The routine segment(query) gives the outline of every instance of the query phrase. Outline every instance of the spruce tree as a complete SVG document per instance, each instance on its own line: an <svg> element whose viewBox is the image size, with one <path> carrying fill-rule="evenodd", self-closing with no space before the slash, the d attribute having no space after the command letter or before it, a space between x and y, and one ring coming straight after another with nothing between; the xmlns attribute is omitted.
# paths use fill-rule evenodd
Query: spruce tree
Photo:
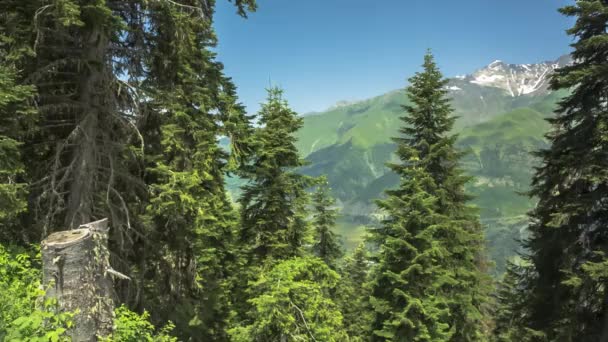
<svg viewBox="0 0 608 342"><path fill-rule="evenodd" d="M406 125L401 132L406 138L405 142L411 147L416 149L424 170L432 177L436 190L433 194L437 197L438 213L446 216L450 227L444 236L439 237L445 242L450 255L450 263L442 265L454 273L455 283L450 286L452 300L450 304L451 316L451 326L456 330L452 341L469 341L482 339L488 332L487 305L492 282L487 273L488 263L485 252L483 230L476 210L468 202L473 198L465 192L465 184L472 178L465 175L460 165L460 161L464 154L455 147L458 136L451 133L456 118L453 113L447 88L448 80L443 77L435 62L432 54L427 52L423 66L424 71L411 78L407 94L411 104L403 107L408 114L403 119Z"/></svg>
<svg viewBox="0 0 608 342"><path fill-rule="evenodd" d="M314 212L313 217L314 239L313 250L314 254L326 262L327 265L334 269L336 268L338 259L342 257L343 251L339 241L339 236L333 230L335 227L338 211L335 207L335 201L331 196L328 182L325 177L321 177L318 181L317 189L312 197Z"/></svg>
<svg viewBox="0 0 608 342"><path fill-rule="evenodd" d="M463 188L469 179L460 169L459 162L463 154L454 147L457 136L450 134L455 120L446 88L447 84L429 51L425 57L422 71L411 78L407 93L411 105L402 106L407 113L402 119L406 125L400 130L403 136L394 138L400 163L388 165L401 177L400 188L387 192L388 198L378 204L388 215L381 228L376 230L374 240L382 245L372 293L377 315L374 324L376 335L384 339L403 340L407 339L466 341L483 340L488 333L484 313L491 282L484 272L485 262L482 231L475 210L467 204L470 199Z"/></svg>
<svg viewBox="0 0 608 342"><path fill-rule="evenodd" d="M18 215L27 210L27 185L24 178L25 166L21 157L22 139L28 124L35 120L36 112L31 104L34 91L33 87L16 84L17 73L11 60L14 56L7 46L0 45L0 187L0 243L6 243L17 244L27 242L31 236L27 230L22 230L17 220ZM6 38L0 35L0 41Z"/></svg>
<svg viewBox="0 0 608 342"><path fill-rule="evenodd" d="M240 235L240 243L247 249L248 259L255 265L260 265L269 258L276 260L302 255L304 245L309 236L306 208L309 199L305 189L312 185L310 178L299 174L294 170L304 164L295 145L296 139L294 134L302 125L302 119L291 109L283 98L283 90L271 87L268 91L268 100L263 105L258 115L261 126L254 135L255 153L245 174L252 181L243 187L243 193L240 199L242 225Z"/></svg>
<svg viewBox="0 0 608 342"><path fill-rule="evenodd" d="M41 116L39 133L32 139L38 143L32 152L36 157L32 175L40 186L33 189L43 222L43 235L55 229L69 229L102 217L110 217L115 230L127 230L130 224L127 189L122 186L139 184L137 176L126 167L133 154L127 151L130 140L137 135L133 128L132 103L134 94L118 76L127 70L122 63L113 63L126 57L128 53L119 34L123 28L120 13L113 11L114 2L101 1L61 0L47 5L43 1L31 16L32 25L36 28L35 54L26 75L36 87L38 108Z"/></svg>
<svg viewBox="0 0 608 342"><path fill-rule="evenodd" d="M370 262L366 248L364 243L360 243L356 249L350 255L345 258L343 266L340 269L341 279L336 292L336 302L344 318L344 325L347 333L351 341L368 341L368 328L371 323L372 309L369 304L370 289L368 281Z"/></svg>
<svg viewBox="0 0 608 342"><path fill-rule="evenodd" d="M380 207L389 213L389 217L383 221L383 226L374 234L380 234L383 242L378 257L378 264L373 271L371 302L374 312L372 327L372 341L449 341L454 332L450 330L450 312L444 288L450 285L454 282L448 271L442 267L449 253L437 237L441 232L446 218L436 212L437 198L433 196L434 186L432 179L419 167L410 166L402 169L402 179L399 189L390 191L387 199L379 203ZM418 160L413 157L409 162L415 164Z"/></svg>
<svg viewBox="0 0 608 342"><path fill-rule="evenodd" d="M494 310L494 316L495 324L493 334L493 340L499 342L522 341L533 341L542 340L542 334L526 328L527 307L529 299L522 290L522 281L532 269L527 263L519 261L517 262L507 262L507 267L505 272L497 287L495 295L497 305Z"/></svg>
<svg viewBox="0 0 608 342"><path fill-rule="evenodd" d="M556 117L549 120L553 127L547 137L552 146L537 153L542 162L533 179L531 195L540 201L530 214L531 222L529 227L531 235L526 244L530 254L528 259L536 271L522 281L522 286L530 298L526 320L527 327L545 335L548 341L608 341L608 257L608 213L604 204L608 197L608 152L607 137L608 117L606 113L608 78L603 70L607 69L608 36L605 31L608 20L608 3L604 1L581 1L561 9L561 14L576 18L575 25L567 32L576 39L572 45L574 63L558 70L552 80L552 89L569 89L572 93L559 103Z"/></svg>

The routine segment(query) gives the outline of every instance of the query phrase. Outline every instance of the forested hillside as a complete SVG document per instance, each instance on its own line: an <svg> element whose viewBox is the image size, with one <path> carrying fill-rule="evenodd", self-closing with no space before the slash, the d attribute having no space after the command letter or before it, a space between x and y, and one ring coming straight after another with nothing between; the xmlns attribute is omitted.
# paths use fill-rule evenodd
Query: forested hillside
<svg viewBox="0 0 608 342"><path fill-rule="evenodd" d="M263 341L454 341L521 341L608 342L608 217L605 205L608 195L608 91L608 0L579 0L559 11L572 19L573 56L535 65L511 65L498 61L465 77L445 78L431 49L419 58L421 66L408 78L403 89L366 101L343 105L316 115L301 115L290 106L288 91L270 86L257 113L248 113L216 53L215 1L175 0L1 0L0 5L0 341ZM255 0L234 0L229 6L244 21L259 9Z"/></svg>

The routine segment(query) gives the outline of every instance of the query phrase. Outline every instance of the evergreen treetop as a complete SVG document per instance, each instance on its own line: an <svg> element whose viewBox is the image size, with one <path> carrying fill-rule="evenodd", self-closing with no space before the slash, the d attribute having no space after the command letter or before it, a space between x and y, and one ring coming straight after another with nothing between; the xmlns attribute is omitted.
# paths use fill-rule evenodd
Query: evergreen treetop
<svg viewBox="0 0 608 342"><path fill-rule="evenodd" d="M302 119L289 107L281 89L272 88L268 90L268 98L259 112L259 122L262 126L255 131L253 138L254 154L244 173L251 182L243 187L243 193L240 199L242 224L240 236L240 242L250 250L252 258L262 261L269 257L278 260L302 254L304 245L309 237L307 215L308 196L306 189L312 185L310 178L297 173L295 169L304 164L295 145L296 140L295 133L302 125Z"/></svg>
<svg viewBox="0 0 608 342"><path fill-rule="evenodd" d="M424 58L423 71L418 72L409 79L409 85L406 92L411 104L402 106L407 114L401 118L405 125L399 130L402 136L393 139L397 144L397 154L402 162L416 156L421 164L433 179L437 187L437 195L441 203L440 212L452 215L466 215L470 219L474 219L475 213L466 208L466 203L472 198L464 192L464 186L471 178L464 175L459 163L463 153L457 150L455 146L457 135L451 133L456 119L451 106L447 88L448 80L444 78L437 65L432 54L429 50ZM401 174L402 170L407 164L389 165L397 174Z"/></svg>
<svg viewBox="0 0 608 342"><path fill-rule="evenodd" d="M458 163L462 155L454 146L456 137L450 134L454 120L445 88L446 83L429 51L425 57L422 71L411 78L407 93L412 105L403 107L407 114L402 119L406 125L400 130L402 136L396 138L398 163L388 164L401 178L400 187L387 191L387 199L377 203L389 216L374 233L373 240L381 245L373 281L372 300L376 313L374 328L377 336L391 340L403 339L469 341L483 340L488 332L485 326L484 312L491 282L488 275L484 274L485 261L482 230L474 209L466 203L470 198L463 187L469 178L463 175Z"/></svg>

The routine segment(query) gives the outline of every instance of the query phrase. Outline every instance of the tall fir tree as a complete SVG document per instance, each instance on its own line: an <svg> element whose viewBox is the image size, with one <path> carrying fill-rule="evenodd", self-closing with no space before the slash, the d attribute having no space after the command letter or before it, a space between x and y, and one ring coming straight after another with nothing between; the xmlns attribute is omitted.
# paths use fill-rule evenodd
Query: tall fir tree
<svg viewBox="0 0 608 342"><path fill-rule="evenodd" d="M336 269L338 260L342 257L343 253L342 247L339 240L339 236L334 232L338 211L335 207L335 201L331 196L329 185L326 177L322 177L318 180L317 188L312 197L314 211L313 216L314 242L312 247L314 254L325 261L332 269Z"/></svg>
<svg viewBox="0 0 608 342"><path fill-rule="evenodd" d="M485 271L486 266L482 230L475 210L466 203L470 200L463 187L469 180L458 165L462 154L454 147L457 136L450 134L455 120L448 98L447 84L429 51L424 58L423 70L411 78L407 93L411 104L403 107L408 114L401 119L406 123L400 131L404 136L395 138L400 163L388 165L401 177L400 188L387 192L388 198L378 204L389 214L382 227L375 231L374 241L382 244L372 295L375 302L377 314L374 326L377 335L383 339L406 340L415 338L423 340L475 341L484 339L489 332L484 315L485 306L488 301L491 282Z"/></svg>
<svg viewBox="0 0 608 342"><path fill-rule="evenodd" d="M272 88L268 90L268 101L263 104L259 114L259 122L261 126L254 135L255 155L245 174L252 182L243 187L243 193L240 199L242 225L240 235L240 242L247 250L249 261L260 266L268 258L279 260L304 254L303 248L309 237L309 229L307 219L307 206L310 198L305 190L313 184L310 178L297 173L295 169L304 164L295 145L296 140L295 132L302 127L303 121L288 105L281 89Z"/></svg>
<svg viewBox="0 0 608 342"><path fill-rule="evenodd" d="M144 104L145 124L143 128L148 166L146 181L150 190L150 201L144 216L148 222L144 227L149 238L138 246L146 255L142 286L147 290L141 305L152 310L155 322L175 321L181 338L196 341L227 341L226 329L230 310L230 280L236 266L235 235L238 219L227 196L224 186L224 178L231 157L218 144L218 136L230 136L237 158L245 158L250 149L247 142L252 129L243 107L236 102L234 87L222 73L222 65L215 60L215 54L209 49L217 44L210 19L212 10L201 7L186 10L167 1L150 5L150 31L154 33L149 42L149 71L142 85L152 99Z"/></svg>
<svg viewBox="0 0 608 342"><path fill-rule="evenodd" d="M530 237L526 244L530 254L529 259L535 272L522 280L522 285L530 299L528 308L529 314L526 318L528 328L544 334L548 341L608 341L608 257L608 212L604 204L608 197L608 129L608 111L606 106L608 79L604 71L608 66L608 35L605 30L608 23L608 1L585 1L581 0L560 10L563 15L576 18L575 25L567 32L575 38L572 64L557 70L552 81L552 89L569 89L572 93L559 103L556 117L549 120L553 127L547 137L551 144L548 149L538 152L542 162L533 179L531 195L540 201L531 213Z"/></svg>

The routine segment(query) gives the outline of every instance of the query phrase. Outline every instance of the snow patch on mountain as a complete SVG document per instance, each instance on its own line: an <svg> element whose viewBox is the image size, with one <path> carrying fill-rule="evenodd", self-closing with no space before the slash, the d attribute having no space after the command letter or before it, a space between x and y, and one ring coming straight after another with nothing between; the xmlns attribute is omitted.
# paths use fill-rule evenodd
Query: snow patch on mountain
<svg viewBox="0 0 608 342"><path fill-rule="evenodd" d="M481 74L469 82L481 85L493 85L503 80L505 77L504 75L492 74Z"/></svg>
<svg viewBox="0 0 608 342"><path fill-rule="evenodd" d="M544 94L548 92L551 76L557 68L570 64L573 60L568 56L564 56L556 61L547 62L536 64L508 64L499 60L494 61L484 68L478 70L472 74L460 79L478 85L503 89L513 97L528 95Z"/></svg>

